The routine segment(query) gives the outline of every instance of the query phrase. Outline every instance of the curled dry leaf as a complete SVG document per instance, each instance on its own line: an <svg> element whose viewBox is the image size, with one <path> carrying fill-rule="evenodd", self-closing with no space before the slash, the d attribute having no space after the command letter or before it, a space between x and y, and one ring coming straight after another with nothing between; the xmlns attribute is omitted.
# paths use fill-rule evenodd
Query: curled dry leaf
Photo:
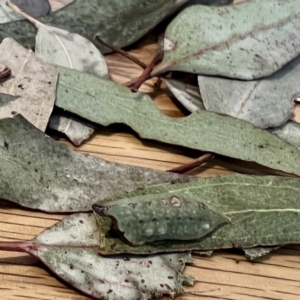
<svg viewBox="0 0 300 300"><path fill-rule="evenodd" d="M269 76L300 54L300 41L298 37L300 33L300 9L299 0L284 1L280 0L271 0L265 1L253 0L235 5L218 7L196 5L183 10L170 24L166 30L164 46L165 53L163 61L153 70L152 76L158 76L168 71L182 71L205 75L218 75L233 78L251 80Z"/></svg>
<svg viewBox="0 0 300 300"><path fill-rule="evenodd" d="M252 81L242 81L215 77L199 76L198 80L201 94L205 108L209 111L225 114L247 121L258 127L263 128L275 127L280 126L285 123L293 116L294 104L295 97L300 91L299 79L300 75L300 57L298 57L283 68L268 78Z"/></svg>
<svg viewBox="0 0 300 300"><path fill-rule="evenodd" d="M135 246L139 246L158 241L169 240L183 241L200 239L229 223L230 219L214 210L209 209L200 201L186 197L171 196L165 198L161 198L150 201L146 197L136 202L132 202L130 198L123 201L114 201L103 204L93 204L93 210L102 217L110 218L113 224L113 228L119 235L121 239L125 239L128 243Z"/></svg>
<svg viewBox="0 0 300 300"><path fill-rule="evenodd" d="M269 130L270 133L275 134L275 135L298 148L300 151L300 124L296 122L290 121L280 127L272 129Z"/></svg>
<svg viewBox="0 0 300 300"><path fill-rule="evenodd" d="M43 131L45 130L54 105L56 94L57 72L54 67L44 62L35 56L33 52L24 48L12 39L8 38L1 43L0 48L1 57L0 58L0 63L6 65L11 71L11 77L0 85L0 93L10 95L12 101L8 101L4 106L0 106L0 119L12 116L16 112L21 114L36 127Z"/></svg>
<svg viewBox="0 0 300 300"><path fill-rule="evenodd" d="M72 142L75 146L79 146L93 134L95 130L96 126L88 122L83 121L75 116L70 116L70 114L63 113L59 112L56 112L51 115L48 126L51 129L64 133Z"/></svg>
<svg viewBox="0 0 300 300"><path fill-rule="evenodd" d="M164 182L193 180L192 177L185 176L143 168L130 166L107 162L99 158L86 156L73 151L66 146L53 140L27 122L22 116L18 115L13 118L0 120L0 198L12 201L22 206L50 212L86 211L90 211L94 202L130 191L139 188L143 188Z"/></svg>
<svg viewBox="0 0 300 300"><path fill-rule="evenodd" d="M227 116L222 116L208 111L198 111L185 118L174 118L168 117L161 113L149 96L141 93L133 93L127 88L110 81L104 80L65 68L58 67L60 75L57 90L56 106L73 113L93 122L106 126L115 123L122 123L127 125L137 132L143 138L150 139L208 152L215 153L247 161L252 161L271 168L300 176L300 165L294 162L300 160L300 151L296 148L267 132L257 128L247 122ZM87 100L83 103L82 98Z"/></svg>
<svg viewBox="0 0 300 300"><path fill-rule="evenodd" d="M108 5L107 0L88 0L90 1L77 0L67 6L63 9L44 17L37 19L42 23L71 32L76 33L86 38L95 43L102 53L110 52L110 50L96 41L95 36L99 35L104 40L117 47L124 47L133 43L143 36L160 22L167 16L188 0L127 0L110 0ZM34 48L36 31L33 25L24 20L8 23L0 26L0 40L8 36L12 37L24 46Z"/></svg>
<svg viewBox="0 0 300 300"><path fill-rule="evenodd" d="M198 87L188 84L172 79L162 78L161 80L166 84L169 89L176 98L188 111L193 112L194 112L200 109L202 110L205 109L203 103Z"/></svg>
<svg viewBox="0 0 300 300"><path fill-rule="evenodd" d="M173 297L183 292L183 284L193 284L193 279L182 274L185 264L193 262L189 253L150 256L146 257L131 256L125 255L118 257L108 258L98 255L97 251L99 243L99 233L94 216L91 214L82 213L69 216L52 227L46 230L32 241L24 242L0 242L0 250L25 252L37 258L55 274L63 280L78 290L93 298L102 300L121 299L129 299L133 300L148 299L152 299L168 295Z"/></svg>
<svg viewBox="0 0 300 300"><path fill-rule="evenodd" d="M300 243L300 235L298 229L300 225L300 204L299 200L300 188L300 179L266 176L231 175L229 176L221 176L205 179L198 179L189 183L171 185L165 184L144 190L139 190L125 194L121 197L108 200L108 204L112 200L122 203L130 201L130 203L139 203L139 201L156 201L173 196L182 197L187 197L191 200L203 202L207 208L218 212L230 218L230 223L199 240L181 242L168 240L151 243L137 247L131 246L112 235L110 219L96 215L101 233L100 254L107 255L123 253L148 254L162 252L199 250L203 251L230 248L238 248L245 249L260 246L274 246L292 243Z"/></svg>

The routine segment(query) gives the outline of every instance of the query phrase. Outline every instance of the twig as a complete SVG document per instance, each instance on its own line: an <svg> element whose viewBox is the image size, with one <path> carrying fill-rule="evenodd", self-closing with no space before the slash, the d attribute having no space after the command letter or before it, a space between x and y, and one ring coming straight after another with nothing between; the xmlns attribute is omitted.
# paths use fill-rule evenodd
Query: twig
<svg viewBox="0 0 300 300"><path fill-rule="evenodd" d="M125 84L126 86L130 87L133 92L137 92L138 90L145 81L151 78L151 73L155 65L162 61L163 55L159 52L153 59L141 75L141 76L132 81L132 82L130 85L129 83Z"/></svg>
<svg viewBox="0 0 300 300"><path fill-rule="evenodd" d="M193 162L189 164L183 165L179 167L168 170L168 172L171 172L179 174L184 174L198 167L199 167L208 161L214 158L214 155L212 154L204 154L204 155L200 157L200 158Z"/></svg>
<svg viewBox="0 0 300 300"><path fill-rule="evenodd" d="M146 75L148 72L149 76L152 71L154 66L160 62L163 58L164 56L164 52L163 48L164 38L165 34L163 33L158 36L157 49L157 54L149 65L144 68L145 69L141 76L138 77L123 84L125 86L131 88L132 91L136 92L139 88L143 82L150 78L150 75L147 79ZM149 69L146 71L147 67ZM160 76L163 77L165 76ZM150 69L150 73L149 71Z"/></svg>
<svg viewBox="0 0 300 300"><path fill-rule="evenodd" d="M113 51L120 54L121 55L125 57L129 60L140 66L140 67L144 69L148 66L147 65L134 56L128 53L120 48L114 46L105 41L98 36L96 36L96 39L102 44Z"/></svg>

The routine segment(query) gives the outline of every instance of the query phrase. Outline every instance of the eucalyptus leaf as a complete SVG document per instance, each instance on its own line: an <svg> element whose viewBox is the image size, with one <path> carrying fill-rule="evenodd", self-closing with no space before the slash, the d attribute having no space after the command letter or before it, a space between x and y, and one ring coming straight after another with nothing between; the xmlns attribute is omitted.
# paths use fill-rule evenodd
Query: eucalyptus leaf
<svg viewBox="0 0 300 300"><path fill-rule="evenodd" d="M178 81L179 80L161 78L163 79L162 80L167 86L172 93L176 98L188 111L193 112L197 111L198 109L205 110L204 105L198 87Z"/></svg>
<svg viewBox="0 0 300 300"><path fill-rule="evenodd" d="M110 0L109 3L105 0L76 0L63 9L44 17L38 18L41 23L54 27L60 28L69 32L77 33L95 43L103 54L111 51L95 40L95 36L99 35L103 40L118 47L124 47L133 43L143 36L166 17L182 5L186 0ZM8 36L12 37L24 46L30 48L34 48L36 31L33 25L24 20L4 24L0 25L0 41L4 38Z"/></svg>
<svg viewBox="0 0 300 300"><path fill-rule="evenodd" d="M185 9L170 23L165 33L164 48L165 52L163 60L152 72L152 76L157 76L168 71L182 71L205 75L218 75L233 78L249 80L256 79L268 76L280 69L287 63L298 56L300 52L300 41L298 37L300 33L300 4L299 0L284 1L280 0L253 0L234 5L218 7L196 5Z"/></svg>
<svg viewBox="0 0 300 300"><path fill-rule="evenodd" d="M137 247L132 247L112 234L110 219L96 215L101 233L100 254L108 255L124 253L147 254L161 252L184 251L196 250L201 251L208 251L218 249L238 248L245 249L257 247L284 245L291 243L300 243L299 229L300 225L300 204L299 200L300 190L300 179L266 176L232 175L227 176L221 176L205 179L198 179L189 183L177 184L164 184L147 189L138 190L113 199L107 199L108 203L113 200L118 201L119 205L123 203L139 203L139 201L155 201L172 196L181 197L187 197L197 202L201 201L205 206L230 218L231 222L199 240L189 241L160 241Z"/></svg>
<svg viewBox="0 0 300 300"><path fill-rule="evenodd" d="M283 125L283 126L271 129L269 129L269 132L277 136L283 140L293 145L299 149L300 151L300 123L294 122L295 121L290 121Z"/></svg>
<svg viewBox="0 0 300 300"><path fill-rule="evenodd" d="M149 202L147 198L141 199L137 202L132 202L130 198L127 202L112 201L104 204L94 204L93 209L99 216L110 218L113 223L113 227L118 234L130 244L134 246L140 246L158 241L169 240L183 241L188 240L197 240L217 230L230 222L230 218L206 207L206 205L199 201L195 201L186 197L169 196L169 197L157 199Z"/></svg>
<svg viewBox="0 0 300 300"><path fill-rule="evenodd" d="M255 260L256 259L266 255L273 251L274 251L281 247L279 246L276 246L272 247L258 247L249 249L245 249L244 252L245 252L245 256L251 260Z"/></svg>
<svg viewBox="0 0 300 300"><path fill-rule="evenodd" d="M271 76L263 79L251 81L243 81L216 77L198 76L200 91L206 110L229 115L233 117L245 120L260 128L265 128L281 126L285 123L293 116L295 95L299 94L300 90L299 80L300 74L300 56Z"/></svg>
<svg viewBox="0 0 300 300"><path fill-rule="evenodd" d="M64 30L45 25L27 15L25 15L38 29L38 33L36 37L36 43L35 54L48 63L59 65L94 75L104 79L108 79L108 68L105 59L97 48L91 42L77 34L72 34ZM75 145L78 146L92 135L95 129L94 125L87 122L83 122L78 119L70 118L65 114L57 113L51 116L49 123L50 128L66 134Z"/></svg>
<svg viewBox="0 0 300 300"><path fill-rule="evenodd" d="M11 103L15 101L19 98L18 96L8 95L10 94L5 94L1 93L0 96L0 110L1 112L1 107L3 107L10 104Z"/></svg>
<svg viewBox="0 0 300 300"><path fill-rule="evenodd" d="M185 8L189 6L196 5L208 5L219 6L232 4L235 1L233 0L190 0L182 7Z"/></svg>
<svg viewBox="0 0 300 300"><path fill-rule="evenodd" d="M213 254L213 251L194 251L193 250L192 255L198 256L202 256L209 257Z"/></svg>
<svg viewBox="0 0 300 300"><path fill-rule="evenodd" d="M36 23L38 30L36 38L36 43L35 52L37 56L41 58L46 62L62 66L91 74L99 77L108 79L108 68L105 60L103 56L93 43L77 34L71 33L65 30L49 26L46 26L40 23Z"/></svg>
<svg viewBox="0 0 300 300"><path fill-rule="evenodd" d="M187 117L179 118L171 118L161 113L149 96L141 93L132 93L128 88L106 80L102 80L93 76L57 66L60 74L57 90L56 106L71 112L91 121L105 126L115 123L122 123L127 125L137 132L143 138L150 139L182 146L207 152L211 152L248 161L252 161L271 168L294 174L300 175L300 164L295 164L295 161L300 161L300 151L296 148L267 132L257 128L245 121L205 111L198 111Z"/></svg>
<svg viewBox="0 0 300 300"><path fill-rule="evenodd" d="M15 97L14 101L3 101L7 104L0 106L0 119L9 117L16 112L21 113L28 121L41 130L45 130L50 116L52 112L56 96L57 72L54 67L44 62L35 56L33 52L24 48L12 39L8 38L0 44L0 64L6 65L11 71L11 77L0 84L0 93L12 96L11 100Z"/></svg>
<svg viewBox="0 0 300 300"><path fill-rule="evenodd" d="M90 211L94 202L132 190L162 183L192 180L192 177L185 176L143 168L130 166L108 162L99 158L83 155L71 150L67 146L52 139L26 121L20 114L12 118L0 120L0 198L12 201L22 206L49 212Z"/></svg>
<svg viewBox="0 0 300 300"><path fill-rule="evenodd" d="M51 115L48 125L49 128L63 133L70 139L75 146L79 146L92 135L95 131L96 127L95 125L85 121L83 121L75 116L70 116L69 114L58 112L56 112Z"/></svg>
<svg viewBox="0 0 300 300"><path fill-rule="evenodd" d="M50 11L55 11L60 9L74 1L75 0L11 0L9 1L15 4L23 10L33 17L39 17L48 15ZM10 8L7 5L8 0L0 0L0 24L3 24L16 21L24 19L23 17L15 12ZM8 36L3 36L1 40Z"/></svg>
<svg viewBox="0 0 300 300"><path fill-rule="evenodd" d="M49 0L10 0L11 3L15 4L18 8L32 17L37 18L45 16L49 14L51 10L51 6Z"/></svg>
<svg viewBox="0 0 300 300"><path fill-rule="evenodd" d="M46 230L32 241L24 242L0 242L0 250L16 251L25 252L37 258L55 274L67 283L94 299L108 300L117 299L145 300L152 299L168 295L173 297L184 292L182 284L193 284L193 279L182 274L185 264L192 261L190 254L186 253L179 254L161 255L142 257L125 255L118 257L108 258L98 255L97 251L99 243L99 233L96 222L92 214L81 213L69 216L52 227Z"/></svg>
<svg viewBox="0 0 300 300"><path fill-rule="evenodd" d="M51 7L51 11L54 12L58 10L63 8L73 2L75 0L49 0Z"/></svg>

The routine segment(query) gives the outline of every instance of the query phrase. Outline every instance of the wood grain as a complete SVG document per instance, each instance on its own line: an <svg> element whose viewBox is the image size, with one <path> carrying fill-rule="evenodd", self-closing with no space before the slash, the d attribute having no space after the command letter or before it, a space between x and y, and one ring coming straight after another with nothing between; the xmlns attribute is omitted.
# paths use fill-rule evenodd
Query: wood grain
<svg viewBox="0 0 300 300"><path fill-rule="evenodd" d="M261 299L292 300L300 299L300 246L288 246L254 262L247 261L241 253L227 252L216 252L211 258L195 257L195 264L186 268L185 273L196 278L195 286L186 288L186 293L177 299L183 300L206 299L255 300ZM100 157L110 161L162 170L166 170L192 161L203 154L199 152L155 142L141 141L135 133L123 126L112 126L107 128L100 128L94 136L85 144L79 148L75 148L67 141L60 137L54 137L79 152ZM81 295L60 281L54 276L35 259L23 254L18 253L0 252L0 299L9 300L23 300L27 299L46 300L57 300L62 299L83 300L88 298ZM0 239L4 241L25 240L32 239L46 228L55 224L59 220L65 215L51 215L25 210L21 210L10 204L0 200ZM217 158L197 170L194 174L203 177L239 172L263 174L272 172L265 168L255 165L221 157ZM182 117L187 113L171 95L165 86L157 79L153 79L143 84L142 91L149 93L157 105L166 115L174 117ZM110 74L113 80L122 83L136 77L141 73L142 69L116 53L106 57L110 70ZM153 35L150 34L140 42L132 46L128 51L146 63L150 62L156 51ZM296 119L300 121L300 109L298 104L296 111Z"/></svg>

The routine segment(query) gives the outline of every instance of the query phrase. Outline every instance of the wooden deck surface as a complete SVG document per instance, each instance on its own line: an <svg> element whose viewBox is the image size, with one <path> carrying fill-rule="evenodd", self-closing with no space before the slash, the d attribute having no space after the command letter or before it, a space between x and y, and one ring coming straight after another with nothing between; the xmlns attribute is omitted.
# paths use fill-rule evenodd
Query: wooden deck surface
<svg viewBox="0 0 300 300"><path fill-rule="evenodd" d="M292 300L300 299L300 246L287 246L265 257L254 262L247 261L242 254L228 251L217 252L210 258L195 258L195 265L186 267L185 273L194 276L196 280L194 287L186 288L186 293L178 298L182 300L195 299L227 299L246 300L271 299ZM129 129L122 126L114 126L107 128L101 128L86 144L74 150L100 157L110 161L162 170L166 170L187 163L200 156L200 152L154 142L142 141ZM7 252L0 252L0 300L23 300L27 299L48 300L70 299L75 300L89 299L81 295L60 281L54 276L35 259L24 254ZM53 225L64 216L22 210L0 201L0 239L9 241L24 240L32 239L46 228ZM149 93L161 110L169 116L180 117L187 113L170 95L166 87L155 79L143 85L142 91ZM197 170L197 175L203 177L232 173L236 171L247 172L251 169L264 174L269 171L258 166L220 157ZM107 56L112 78L121 83L140 75L142 69L117 54ZM156 50L151 34L140 42L136 44L130 52L138 57L147 64L154 55ZM296 119L300 120L300 106L296 110ZM72 147L67 141L60 138L58 139Z"/></svg>

